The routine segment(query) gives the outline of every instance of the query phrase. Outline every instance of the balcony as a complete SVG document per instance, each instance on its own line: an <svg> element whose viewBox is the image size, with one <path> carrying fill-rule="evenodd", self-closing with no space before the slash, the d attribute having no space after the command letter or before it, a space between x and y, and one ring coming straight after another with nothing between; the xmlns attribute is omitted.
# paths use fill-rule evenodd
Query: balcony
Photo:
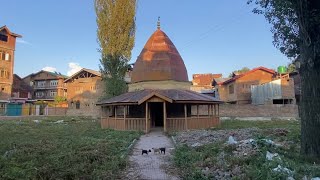
<svg viewBox="0 0 320 180"><path fill-rule="evenodd" d="M36 90L45 89L66 89L66 87L64 86L48 86L50 85L41 86L35 85L32 87Z"/></svg>

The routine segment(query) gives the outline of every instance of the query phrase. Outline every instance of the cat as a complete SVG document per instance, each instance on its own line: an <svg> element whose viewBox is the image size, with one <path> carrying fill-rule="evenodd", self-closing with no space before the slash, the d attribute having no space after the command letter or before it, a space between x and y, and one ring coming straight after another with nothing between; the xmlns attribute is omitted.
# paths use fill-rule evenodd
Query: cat
<svg viewBox="0 0 320 180"><path fill-rule="evenodd" d="M160 149L158 148L152 148L154 152L155 155L157 153L160 154Z"/></svg>
<svg viewBox="0 0 320 180"><path fill-rule="evenodd" d="M161 155L163 151L164 155L165 153L166 148L164 147L160 148L159 148Z"/></svg>

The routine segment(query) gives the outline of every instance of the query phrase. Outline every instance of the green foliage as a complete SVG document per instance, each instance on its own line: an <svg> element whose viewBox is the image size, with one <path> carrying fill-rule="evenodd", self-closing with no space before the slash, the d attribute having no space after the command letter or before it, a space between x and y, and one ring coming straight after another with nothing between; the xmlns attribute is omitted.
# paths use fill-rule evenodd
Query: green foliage
<svg viewBox="0 0 320 180"><path fill-rule="evenodd" d="M246 72L250 71L250 68L246 67L243 67L242 69L234 71L228 75L230 76L228 77L231 77L235 74L242 74Z"/></svg>
<svg viewBox="0 0 320 180"><path fill-rule="evenodd" d="M98 27L97 34L99 43L101 50L102 55L110 55L112 56L117 55L121 55L123 59L130 60L131 56L131 51L134 45L135 31L135 20L136 4L136 0L95 0L95 9L97 17L97 23Z"/></svg>
<svg viewBox="0 0 320 180"><path fill-rule="evenodd" d="M62 96L55 96L54 98L54 102L58 104L61 103L68 101L67 100L67 98Z"/></svg>
<svg viewBox="0 0 320 180"><path fill-rule="evenodd" d="M295 72L296 71L296 67L293 63L289 63L287 66L287 72L290 73Z"/></svg>
<svg viewBox="0 0 320 180"><path fill-rule="evenodd" d="M107 55L100 60L101 66L100 65L100 70L102 73L102 77L104 81L105 85L105 97L108 98L116 96L121 94L127 91L127 85L124 79L125 74L127 70L127 62L120 57L114 57L116 56Z"/></svg>
<svg viewBox="0 0 320 180"><path fill-rule="evenodd" d="M120 156L125 155L127 148L134 138L138 138L140 134L137 132L106 130L101 128L98 122L91 119L61 117L57 118L44 120L39 123L27 120L23 121L0 121L0 134L1 138L0 145L0 179L115 179L119 177L120 173L125 167L127 163L127 159ZM62 118L65 120L63 124L54 124L53 122Z"/></svg>
<svg viewBox="0 0 320 180"><path fill-rule="evenodd" d="M106 97L112 97L120 94L127 91L125 80L124 82L125 73L127 70L128 65L127 64L131 57L131 51L134 45L135 31L135 20L136 4L136 0L95 0L95 9L97 17L97 24L98 26L97 35L100 47L100 51L102 55L100 68L105 84Z"/></svg>

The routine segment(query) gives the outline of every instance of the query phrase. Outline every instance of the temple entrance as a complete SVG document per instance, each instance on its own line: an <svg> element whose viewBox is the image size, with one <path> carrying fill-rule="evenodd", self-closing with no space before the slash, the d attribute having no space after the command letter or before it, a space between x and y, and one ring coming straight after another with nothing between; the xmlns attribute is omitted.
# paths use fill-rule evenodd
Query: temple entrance
<svg viewBox="0 0 320 180"><path fill-rule="evenodd" d="M153 102L151 103L150 104L150 110L151 126L152 128L157 127L163 127L164 123L163 122L164 115L163 117L163 103L161 102Z"/></svg>

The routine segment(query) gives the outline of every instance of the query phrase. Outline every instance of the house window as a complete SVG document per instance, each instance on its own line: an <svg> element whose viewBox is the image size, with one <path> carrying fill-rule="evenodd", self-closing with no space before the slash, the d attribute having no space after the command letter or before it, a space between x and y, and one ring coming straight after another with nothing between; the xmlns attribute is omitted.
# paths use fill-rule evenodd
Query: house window
<svg viewBox="0 0 320 180"><path fill-rule="evenodd" d="M81 94L83 92L83 88L81 87L75 87L75 93L77 94Z"/></svg>
<svg viewBox="0 0 320 180"><path fill-rule="evenodd" d="M7 42L8 40L8 36L3 34L0 34L0 41L2 41Z"/></svg>
<svg viewBox="0 0 320 180"><path fill-rule="evenodd" d="M53 90L52 89L49 93L50 98L51 97L55 97L57 94L57 92Z"/></svg>
<svg viewBox="0 0 320 180"><path fill-rule="evenodd" d="M44 96L44 92L36 92L36 97L39 98Z"/></svg>
<svg viewBox="0 0 320 180"><path fill-rule="evenodd" d="M44 81L38 81L37 84L38 87L45 87L46 82Z"/></svg>
<svg viewBox="0 0 320 180"><path fill-rule="evenodd" d="M9 53L5 53L4 58L4 60L8 61L12 58L11 57Z"/></svg>
<svg viewBox="0 0 320 180"><path fill-rule="evenodd" d="M234 94L234 84L230 84L232 85L229 85L228 89L229 87L229 94Z"/></svg>
<svg viewBox="0 0 320 180"><path fill-rule="evenodd" d="M80 100L76 101L76 109L80 109L80 101L78 101Z"/></svg>
<svg viewBox="0 0 320 180"><path fill-rule="evenodd" d="M96 92L96 86L91 86L90 89L92 92Z"/></svg>
<svg viewBox="0 0 320 180"><path fill-rule="evenodd" d="M9 79L10 77L10 73L5 69L1 69L0 72L0 76L1 78L5 78Z"/></svg>
<svg viewBox="0 0 320 180"><path fill-rule="evenodd" d="M51 81L50 82L50 86L55 87L58 85L58 81L57 80L53 80Z"/></svg>
<svg viewBox="0 0 320 180"><path fill-rule="evenodd" d="M11 60L11 56L8 52L2 51L0 51L0 58L1 60L10 61Z"/></svg>

